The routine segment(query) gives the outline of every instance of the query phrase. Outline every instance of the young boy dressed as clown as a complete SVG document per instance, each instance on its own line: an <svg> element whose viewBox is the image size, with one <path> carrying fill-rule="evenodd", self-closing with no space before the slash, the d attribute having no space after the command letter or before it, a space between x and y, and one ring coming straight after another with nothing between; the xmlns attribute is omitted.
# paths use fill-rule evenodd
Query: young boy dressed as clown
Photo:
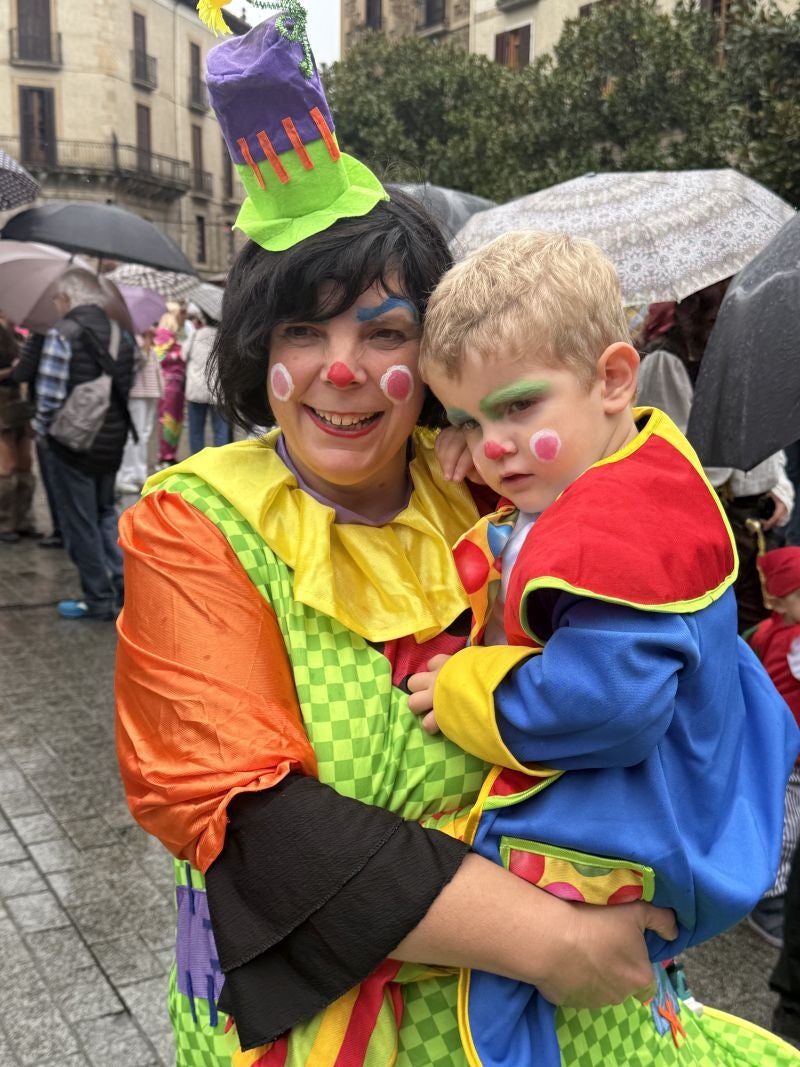
<svg viewBox="0 0 800 1067"><path fill-rule="evenodd" d="M611 905L643 897L675 909L679 938L668 944L648 934L652 959L662 960L739 922L772 883L780 851L784 788L798 748L798 729L757 659L737 635L733 582L738 568L733 539L721 507L687 441L662 411L633 408L639 358L630 342L615 269L589 241L529 232L506 234L453 267L438 285L427 308L420 372L444 405L455 434L447 432L440 456L447 477L461 477L470 465L501 497L501 506L458 541L454 556L474 614L471 646L449 658L437 657L409 681L410 707L430 732L438 730L494 766L464 833L475 849L550 892L577 901ZM523 1049L540 1048L542 1065L560 1064L553 1008L527 986L475 971L462 976L461 998L477 1064L524 1063ZM679 1006L662 979L652 1006L654 1036L680 1038Z"/></svg>

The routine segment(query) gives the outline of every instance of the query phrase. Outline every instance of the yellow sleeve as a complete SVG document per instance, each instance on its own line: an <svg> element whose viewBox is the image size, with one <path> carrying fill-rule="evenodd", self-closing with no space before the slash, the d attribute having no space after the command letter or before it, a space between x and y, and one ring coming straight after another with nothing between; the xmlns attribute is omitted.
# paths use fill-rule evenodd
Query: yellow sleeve
<svg viewBox="0 0 800 1067"><path fill-rule="evenodd" d="M497 645L469 647L457 653L448 660L439 673L434 687L434 706L437 723L445 735L463 749L487 762L531 774L541 774L541 768L535 770L519 762L505 746L496 723L493 694L495 690L509 672L530 656L540 654L541 649L518 646Z"/></svg>

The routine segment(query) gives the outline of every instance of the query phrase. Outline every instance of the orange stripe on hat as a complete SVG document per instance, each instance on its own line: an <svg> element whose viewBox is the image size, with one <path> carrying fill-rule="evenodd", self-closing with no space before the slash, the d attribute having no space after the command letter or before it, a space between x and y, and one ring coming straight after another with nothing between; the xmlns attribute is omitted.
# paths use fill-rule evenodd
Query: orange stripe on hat
<svg viewBox="0 0 800 1067"><path fill-rule="evenodd" d="M282 184L288 183L290 179L273 146L265 131L263 130L257 133L257 138L267 160L270 164Z"/></svg>
<svg viewBox="0 0 800 1067"><path fill-rule="evenodd" d="M399 961L387 959L361 984L359 995L351 1015L349 1024L337 1058L333 1067L347 1067L364 1062L367 1049L384 1002L384 992L386 987L396 976L402 965ZM402 1015L402 1002L391 996L391 1003L398 1030Z"/></svg>
<svg viewBox="0 0 800 1067"><path fill-rule="evenodd" d="M303 167L307 170L313 169L314 165L309 156L294 124L291 118L287 117L282 120L283 127L292 145L300 160Z"/></svg>
<svg viewBox="0 0 800 1067"><path fill-rule="evenodd" d="M237 143L247 164L248 164L255 176L259 184L260 188L265 189L265 184L264 179L258 166L251 155L247 142L245 138L239 138Z"/></svg>
<svg viewBox="0 0 800 1067"><path fill-rule="evenodd" d="M318 107L314 107L309 113L312 119L318 128L332 160L335 162L339 160L341 153L331 131Z"/></svg>

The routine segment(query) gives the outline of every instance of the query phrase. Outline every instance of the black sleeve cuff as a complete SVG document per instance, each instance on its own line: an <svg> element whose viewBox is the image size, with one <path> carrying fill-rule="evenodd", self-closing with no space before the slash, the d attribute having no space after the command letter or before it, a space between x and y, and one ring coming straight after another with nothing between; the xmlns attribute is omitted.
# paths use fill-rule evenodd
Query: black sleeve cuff
<svg viewBox="0 0 800 1067"><path fill-rule="evenodd" d="M267 1043L324 1008L371 973L423 917L434 900L456 872L469 847L437 831L428 831L387 811L342 796L313 779L291 774L275 789L237 797L229 808L230 823L223 852L207 872L209 907L222 970L227 976L218 1007L234 1017L243 1050Z"/></svg>

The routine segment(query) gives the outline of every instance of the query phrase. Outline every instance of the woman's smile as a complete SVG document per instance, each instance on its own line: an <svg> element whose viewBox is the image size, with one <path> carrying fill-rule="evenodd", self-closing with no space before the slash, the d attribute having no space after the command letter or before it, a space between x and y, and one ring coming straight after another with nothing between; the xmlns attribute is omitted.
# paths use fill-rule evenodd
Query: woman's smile
<svg viewBox="0 0 800 1067"><path fill-rule="evenodd" d="M346 413L321 410L307 405L303 405L312 420L323 432L340 437L357 437L364 436L375 428L383 415L382 411L367 413L350 412Z"/></svg>

